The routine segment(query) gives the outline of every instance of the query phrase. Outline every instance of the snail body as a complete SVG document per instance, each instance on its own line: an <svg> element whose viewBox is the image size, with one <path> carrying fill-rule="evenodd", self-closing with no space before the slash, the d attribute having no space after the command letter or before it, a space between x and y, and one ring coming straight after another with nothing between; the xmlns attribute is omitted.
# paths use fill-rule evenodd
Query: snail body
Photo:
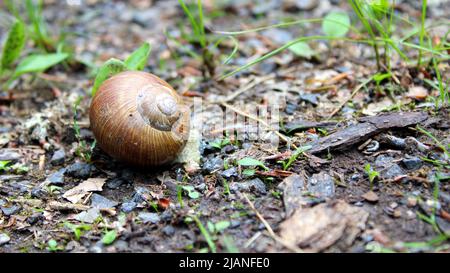
<svg viewBox="0 0 450 273"><path fill-rule="evenodd" d="M173 161L185 146L189 135L189 110L183 103L181 98L173 88L165 81L150 73L135 71L127 71L118 74L105 81L100 87L92 99L89 115L91 128L100 148L114 158L129 164L143 167L163 165Z"/></svg>

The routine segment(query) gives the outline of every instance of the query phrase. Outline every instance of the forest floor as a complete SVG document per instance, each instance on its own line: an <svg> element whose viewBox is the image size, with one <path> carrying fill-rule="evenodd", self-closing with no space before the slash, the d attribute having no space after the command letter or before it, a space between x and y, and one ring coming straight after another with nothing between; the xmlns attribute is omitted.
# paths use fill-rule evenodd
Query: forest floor
<svg viewBox="0 0 450 273"><path fill-rule="evenodd" d="M218 81L216 77L300 36L317 35L321 24L311 23L283 28L273 28L236 36L240 49L227 65L219 64L232 51L233 43L225 42L214 51L215 76L204 70L203 63L188 53L199 50L185 41L182 27L187 21L177 1L83 1L82 5L69 6L65 1L47 1L42 11L52 33L65 29L75 55L86 64L100 65L110 58L123 59L146 40L152 45L150 59L145 69L167 81L192 105L194 98L202 98L204 105L200 123L207 125L221 119L223 112L230 111L244 119L253 108L278 102L282 136L296 145L289 147L281 138L278 148L264 142L238 139L219 130L213 140L204 138L193 130L191 141L198 141L188 161L153 169L137 169L112 159L96 146L89 161L76 152L83 141L89 145L95 141L89 126L89 106L93 76L88 66L57 66L37 75L25 75L15 82L12 90L0 92L0 161L8 163L9 168L0 168L0 252L237 252L449 252L450 216L450 118L450 107L435 102L440 92L426 84L426 80L434 81L436 76L432 69L420 69L406 64L393 55L392 80L366 82L349 100L353 91L365 80L378 72L372 48L360 43L320 40L308 42L313 52L309 58L285 51L222 81ZM319 18L334 10L350 11L348 4L338 1L286 1L233 1L220 7L204 0L205 24L208 30L226 31L247 29L274 24L282 19ZM438 21L450 17L450 5L445 1L430 1L428 20ZM396 12L420 23L420 5L412 1L397 1ZM448 82L450 69L448 60L438 64L444 83ZM266 167L248 166L241 159L258 159ZM434 28L434 36L443 38L448 29ZM370 183L367 167L379 175ZM295 147L309 147L295 156Z"/></svg>

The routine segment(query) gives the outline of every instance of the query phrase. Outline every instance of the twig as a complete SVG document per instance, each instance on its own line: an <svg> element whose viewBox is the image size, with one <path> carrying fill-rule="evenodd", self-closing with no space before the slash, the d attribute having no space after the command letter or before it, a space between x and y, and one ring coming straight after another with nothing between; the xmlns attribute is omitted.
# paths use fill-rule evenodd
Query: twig
<svg viewBox="0 0 450 273"><path fill-rule="evenodd" d="M272 239L281 244L288 249L294 252L298 253L302 253L303 251L299 248L297 246L290 244L292 243L287 242L283 239L274 233L274 232L268 223L264 218L256 209L254 205L249 199L245 193L242 193L246 201L259 219L262 222L269 234Z"/></svg>
<svg viewBox="0 0 450 273"><path fill-rule="evenodd" d="M213 103L223 103L231 101L240 95L254 87L265 81L275 78L276 75L274 74L269 74L271 75L264 76L250 82L250 83L243 87L233 92L234 93L228 96L224 99L218 101Z"/></svg>
<svg viewBox="0 0 450 273"><path fill-rule="evenodd" d="M249 118L256 121L265 126L273 132L287 143L291 145L296 149L298 149L298 147L294 144L286 137L279 132L279 131L275 129L265 121L258 118L239 109L238 109L231 105L225 102L223 103L221 103L221 105L228 108L241 115Z"/></svg>
<svg viewBox="0 0 450 273"><path fill-rule="evenodd" d="M49 202L48 205L51 209L56 210L63 210L61 211L68 210L73 210L80 211L87 210L91 207L85 205L68 203L63 203L55 201L51 201L53 202Z"/></svg>
<svg viewBox="0 0 450 273"><path fill-rule="evenodd" d="M362 83L356 87L350 96L346 99L330 114L327 119L330 119L341 110L341 108L345 106L345 104L347 104L360 90L362 88L370 82L372 81L372 78L368 78L370 79L367 79Z"/></svg>

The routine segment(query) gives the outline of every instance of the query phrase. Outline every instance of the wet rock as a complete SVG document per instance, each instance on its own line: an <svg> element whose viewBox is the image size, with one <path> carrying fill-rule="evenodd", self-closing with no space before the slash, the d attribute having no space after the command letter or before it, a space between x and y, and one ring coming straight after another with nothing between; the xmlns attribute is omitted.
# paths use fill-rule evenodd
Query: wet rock
<svg viewBox="0 0 450 273"><path fill-rule="evenodd" d="M0 233L0 246L1 246L9 242L10 241L10 237L6 234L4 233Z"/></svg>
<svg viewBox="0 0 450 273"><path fill-rule="evenodd" d="M290 103L292 102L287 102L285 110L286 113L290 115L294 114L297 109L298 104L297 106L297 104Z"/></svg>
<svg viewBox="0 0 450 273"><path fill-rule="evenodd" d="M232 167L228 169L221 172L221 176L225 178L237 177L238 174L237 171L236 167Z"/></svg>
<svg viewBox="0 0 450 273"><path fill-rule="evenodd" d="M130 213L132 211L137 207L137 203L136 203L132 201L128 202L124 202L121 207L121 210L126 213Z"/></svg>
<svg viewBox="0 0 450 273"><path fill-rule="evenodd" d="M317 106L319 102L318 99L319 94L303 93L305 94L300 94L299 99L302 101L304 101L309 103L313 105L313 106Z"/></svg>
<svg viewBox="0 0 450 273"><path fill-rule="evenodd" d="M216 148L211 145L206 141L202 141L201 140L199 149L201 154L203 155L207 155L213 153L217 151L217 148Z"/></svg>
<svg viewBox="0 0 450 273"><path fill-rule="evenodd" d="M31 191L31 196L35 198L41 199L47 196L48 192L43 188L40 186L35 186Z"/></svg>
<svg viewBox="0 0 450 273"><path fill-rule="evenodd" d="M203 171L204 169L207 173L211 173L215 171L220 170L223 168L223 160L219 157L215 157L206 159L203 165Z"/></svg>
<svg viewBox="0 0 450 273"><path fill-rule="evenodd" d="M108 209L113 208L118 205L118 202L113 201L106 198L99 194L94 193L91 197L91 206L95 208L102 209Z"/></svg>
<svg viewBox="0 0 450 273"><path fill-rule="evenodd" d="M308 180L308 186L307 184L308 191L312 193L316 196L323 198L330 198L334 196L335 194L335 189L334 180L331 176L324 172L320 172L319 174L315 174L311 176Z"/></svg>
<svg viewBox="0 0 450 273"><path fill-rule="evenodd" d="M173 217L173 213L171 211L167 210L163 212L160 217L161 217L161 220L165 222L171 221Z"/></svg>
<svg viewBox="0 0 450 273"><path fill-rule="evenodd" d="M9 207L0 207L1 210L5 216L10 216L16 214L20 211L21 207L17 205L13 205Z"/></svg>
<svg viewBox="0 0 450 273"><path fill-rule="evenodd" d="M162 230L163 233L167 236L173 236L175 233L175 228L171 225L167 225L169 226L165 226Z"/></svg>
<svg viewBox="0 0 450 273"><path fill-rule="evenodd" d="M256 178L251 180L243 182L234 182L230 184L230 191L235 192L249 192L258 194L263 195L267 193L266 186L263 181L260 180L262 179Z"/></svg>
<svg viewBox="0 0 450 273"><path fill-rule="evenodd" d="M410 170L414 170L420 168L422 165L422 160L418 157L414 156L412 157L405 157L402 161L402 162L406 169Z"/></svg>
<svg viewBox="0 0 450 273"><path fill-rule="evenodd" d="M0 161L9 161L14 162L19 160L22 156L18 153L10 149L0 149Z"/></svg>
<svg viewBox="0 0 450 273"><path fill-rule="evenodd" d="M27 220L26 220L28 224L33 225L39 223L37 222L42 222L45 218L43 214L43 213L38 212L40 213L35 213L27 218Z"/></svg>
<svg viewBox="0 0 450 273"><path fill-rule="evenodd" d="M47 177L47 179L50 184L60 186L64 184L64 175L66 171L66 168L63 168L59 170L58 171L53 173Z"/></svg>
<svg viewBox="0 0 450 273"><path fill-rule="evenodd" d="M94 168L91 164L80 162L76 162L69 166L66 170L66 175L76 178L85 179L89 178L94 169Z"/></svg>
<svg viewBox="0 0 450 273"><path fill-rule="evenodd" d="M305 189L305 182L303 178L299 175L291 175L283 180L278 187L283 191L283 200L285 208L286 216L290 216L296 209L300 207L304 198L303 198L302 194Z"/></svg>
<svg viewBox="0 0 450 273"><path fill-rule="evenodd" d="M137 203L141 203L149 199L150 192L149 189L148 189L144 187L135 187L135 191L132 197L131 201Z"/></svg>
<svg viewBox="0 0 450 273"><path fill-rule="evenodd" d="M53 165L60 165L64 163L65 159L65 153L64 149L60 149L55 152L50 160L50 163Z"/></svg>
<svg viewBox="0 0 450 273"><path fill-rule="evenodd" d="M140 218L144 224L149 223L156 224L161 220L159 215L157 213L141 212L138 215L139 219Z"/></svg>
<svg viewBox="0 0 450 273"><path fill-rule="evenodd" d="M107 180L106 187L109 189L113 190L117 189L122 185L126 183L126 181L124 179L120 178L114 178L108 181Z"/></svg>

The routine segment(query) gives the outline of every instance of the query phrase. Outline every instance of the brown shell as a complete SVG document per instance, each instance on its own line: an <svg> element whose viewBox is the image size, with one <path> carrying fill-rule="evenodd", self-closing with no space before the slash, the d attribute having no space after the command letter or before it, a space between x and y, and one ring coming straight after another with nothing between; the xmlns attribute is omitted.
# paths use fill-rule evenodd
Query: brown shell
<svg viewBox="0 0 450 273"><path fill-rule="evenodd" d="M90 108L90 122L92 130L99 146L107 153L117 159L133 165L142 166L153 166L162 165L174 160L186 144L189 134L189 125L190 113L188 108L183 105L181 98L169 84L161 79L149 73L134 71L128 71L117 74L104 82L93 97Z"/></svg>

